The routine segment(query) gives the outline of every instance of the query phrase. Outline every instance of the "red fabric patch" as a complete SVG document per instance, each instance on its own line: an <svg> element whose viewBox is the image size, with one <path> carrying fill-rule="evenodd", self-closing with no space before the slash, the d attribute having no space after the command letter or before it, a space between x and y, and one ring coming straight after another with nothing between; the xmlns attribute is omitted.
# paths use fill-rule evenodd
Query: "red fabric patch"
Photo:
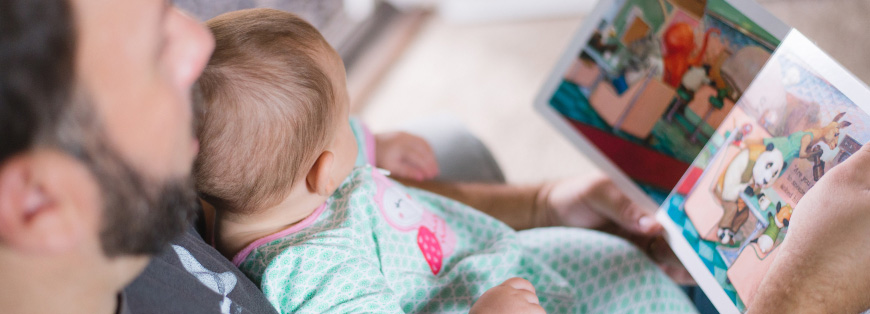
<svg viewBox="0 0 870 314"><path fill-rule="evenodd" d="M442 264L442 260L443 256L441 247L434 233L426 227L421 226L418 230L417 243L425 259L429 265L433 275L437 275L440 271Z"/></svg>

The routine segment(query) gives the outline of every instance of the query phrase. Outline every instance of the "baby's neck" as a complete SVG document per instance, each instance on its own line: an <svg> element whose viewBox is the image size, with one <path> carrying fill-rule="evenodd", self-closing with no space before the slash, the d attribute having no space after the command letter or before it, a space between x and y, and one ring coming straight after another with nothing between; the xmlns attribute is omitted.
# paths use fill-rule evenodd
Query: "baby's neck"
<svg viewBox="0 0 870 314"><path fill-rule="evenodd" d="M256 240L288 228L300 222L310 215L325 202L325 198L314 195L307 195L310 197L295 197L291 194L279 204L269 208L259 210L252 214L237 214L220 210L216 211L214 228L215 240L215 248L228 259L232 259L247 246Z"/></svg>

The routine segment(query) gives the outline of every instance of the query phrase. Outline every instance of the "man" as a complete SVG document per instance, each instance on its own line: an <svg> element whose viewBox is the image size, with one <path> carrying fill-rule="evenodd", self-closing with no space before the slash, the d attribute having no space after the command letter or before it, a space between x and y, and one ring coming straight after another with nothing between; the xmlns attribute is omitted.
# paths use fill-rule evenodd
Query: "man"
<svg viewBox="0 0 870 314"><path fill-rule="evenodd" d="M196 145L192 138L190 88L204 66L213 44L209 34L198 24L176 11L164 0L6 0L0 3L0 283L0 310L11 313L111 313L127 311L121 289L143 270L151 254L180 261L186 272L225 297L231 278L190 259L196 252L174 246L166 250L167 241L184 232L196 201L187 179ZM751 308L752 312L777 312L792 308L811 311L817 299L825 311L859 310L870 306L865 294L870 275L862 267L868 259L870 240L863 231L870 218L862 206L870 201L870 181L860 175L870 172L870 149L864 149L847 163L828 174L807 197L807 210L796 212L790 236L759 292L764 298ZM591 217L601 222L613 220L648 231L657 229L641 217L650 217L627 206L606 181L584 182L574 181L551 193L559 194L581 211L570 217ZM198 308L200 299L180 297L164 301L163 307L175 309ZM245 311L221 300L219 312L237 313ZM492 193L492 187L480 186L469 189L475 193ZM138 280L154 280L153 272Z"/></svg>
<svg viewBox="0 0 870 314"><path fill-rule="evenodd" d="M192 135L190 89L207 61L214 42L203 26L179 13L166 2L150 0L26 0L0 1L0 191L0 283L0 311L7 313L115 313L124 307L118 292L143 270L151 255L163 249L168 241L185 230L196 203L188 175L198 146Z"/></svg>

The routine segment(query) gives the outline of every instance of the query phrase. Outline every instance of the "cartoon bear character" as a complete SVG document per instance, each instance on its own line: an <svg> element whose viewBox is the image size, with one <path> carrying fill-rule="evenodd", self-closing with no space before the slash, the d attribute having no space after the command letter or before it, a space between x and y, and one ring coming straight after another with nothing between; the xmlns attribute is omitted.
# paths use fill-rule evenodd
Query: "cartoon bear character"
<svg viewBox="0 0 870 314"><path fill-rule="evenodd" d="M733 244L733 238L737 231L746 221L750 214L744 201L739 197L741 192L751 196L759 193L761 189L771 186L787 166L783 159L782 153L772 144L765 145L749 145L738 153L730 162L718 180L714 192L721 202L724 212L718 226L717 234L722 244Z"/></svg>
<svg viewBox="0 0 870 314"><path fill-rule="evenodd" d="M389 180L378 170L371 174L377 185L375 200L387 224L400 232L412 234L416 232L416 241L422 256L429 265L433 275L438 275L443 265L443 261L451 255L456 245L456 236L443 219L432 213L413 200L411 196L398 186Z"/></svg>
<svg viewBox="0 0 870 314"><path fill-rule="evenodd" d="M381 210L388 223L399 231L409 231L417 228L420 224L426 211L418 204L411 200L410 196L393 186L388 186L384 191L380 200Z"/></svg>

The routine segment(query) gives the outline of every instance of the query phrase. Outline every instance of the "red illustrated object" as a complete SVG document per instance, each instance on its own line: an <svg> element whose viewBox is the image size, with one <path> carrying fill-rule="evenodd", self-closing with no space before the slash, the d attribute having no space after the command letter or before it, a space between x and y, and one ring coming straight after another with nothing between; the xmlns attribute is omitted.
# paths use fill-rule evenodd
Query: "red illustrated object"
<svg viewBox="0 0 870 314"><path fill-rule="evenodd" d="M703 168L695 167L693 166L688 170L684 180L680 184L677 188L677 193L681 195L688 195L699 180L704 170Z"/></svg>
<svg viewBox="0 0 870 314"><path fill-rule="evenodd" d="M698 54L693 58L690 53L696 48L694 39L695 35L694 31L691 26L685 23L675 23L668 28L664 35L664 43L667 55L664 58L664 65L665 69L664 78L665 83L675 88L679 88L682 77L691 66L700 66L707 47L709 37L711 33L721 34L719 29L712 28L707 31L705 35L704 41Z"/></svg>
<svg viewBox="0 0 870 314"><path fill-rule="evenodd" d="M434 233L426 227L421 226L418 230L417 242L425 259L429 265L433 275L437 275L440 271L443 259L443 253L440 245Z"/></svg>

